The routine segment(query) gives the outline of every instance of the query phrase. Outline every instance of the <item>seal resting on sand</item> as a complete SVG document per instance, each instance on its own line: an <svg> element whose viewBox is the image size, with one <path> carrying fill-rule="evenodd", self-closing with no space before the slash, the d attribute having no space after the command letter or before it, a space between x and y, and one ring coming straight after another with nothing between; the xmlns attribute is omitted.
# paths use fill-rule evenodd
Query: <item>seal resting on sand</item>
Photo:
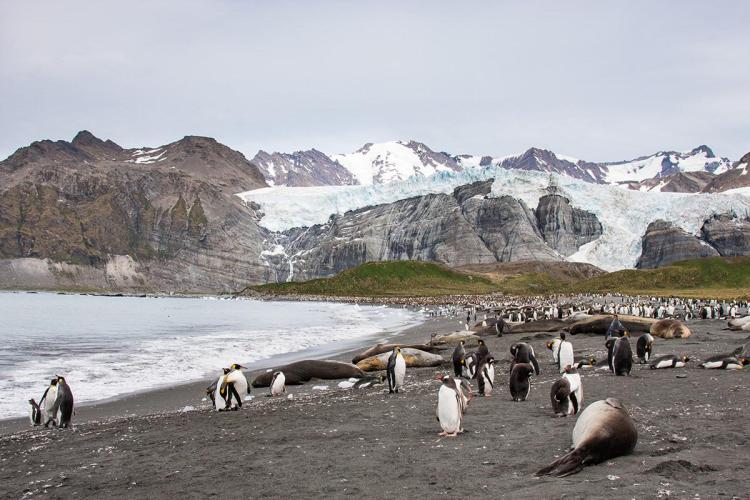
<svg viewBox="0 0 750 500"><path fill-rule="evenodd" d="M357 355L352 359L352 363L356 364L369 357L375 356L386 352L391 353L396 347L400 347L403 349L410 348L432 353L438 353L445 348L424 344L376 344Z"/></svg>
<svg viewBox="0 0 750 500"><path fill-rule="evenodd" d="M686 338L691 336L691 332L685 324L678 320L668 319L664 319L655 322L651 327L649 333L653 336L665 339L676 338Z"/></svg>
<svg viewBox="0 0 750 500"><path fill-rule="evenodd" d="M532 321L518 324L506 329L505 333L522 333L545 332L557 332L564 329L568 325L566 322L554 319L544 320Z"/></svg>
<svg viewBox="0 0 750 500"><path fill-rule="evenodd" d="M479 337L470 331L459 331L443 334L436 334L430 341L430 345L452 344L456 344L464 340L466 347L472 346L478 344Z"/></svg>
<svg viewBox="0 0 750 500"><path fill-rule="evenodd" d="M274 372L281 371L285 374L285 385L300 385L314 378L327 380L336 379L362 378L366 376L363 371L352 364L337 361L317 360L302 360L280 367L275 368L256 377L252 382L252 386L257 388L270 386Z"/></svg>
<svg viewBox="0 0 750 500"><path fill-rule="evenodd" d="M430 367L441 366L444 360L441 355L430 353L416 349L409 348L405 348L400 351L408 367ZM385 370L391 353L388 352L372 356L358 362L356 366L363 371L368 372L372 371Z"/></svg>
<svg viewBox="0 0 750 500"><path fill-rule="evenodd" d="M567 331L572 334L585 333L605 335L607 331L612 323L613 315L596 315L577 322L567 327ZM649 332L652 324L657 321L653 319L626 315L617 315L625 329L632 332Z"/></svg>
<svg viewBox="0 0 750 500"><path fill-rule="evenodd" d="M634 422L620 401L614 398L594 402L583 411L577 421L572 434L573 450L546 467L539 470L536 475L550 475L562 477L577 473L582 470L585 465L596 464L608 459L629 454L634 450L637 442L637 432Z"/></svg>

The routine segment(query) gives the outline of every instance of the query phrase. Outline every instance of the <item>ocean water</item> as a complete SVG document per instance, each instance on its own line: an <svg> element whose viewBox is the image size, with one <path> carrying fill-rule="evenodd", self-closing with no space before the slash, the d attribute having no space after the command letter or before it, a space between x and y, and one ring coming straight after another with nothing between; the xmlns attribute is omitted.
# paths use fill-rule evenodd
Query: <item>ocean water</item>
<svg viewBox="0 0 750 500"><path fill-rule="evenodd" d="M51 376L63 375L71 387L77 404L107 399L130 393L203 379L220 373L221 368L236 362L247 365L272 356L313 348L332 352L359 340L363 342L386 337L420 322L421 314L406 309L313 302L269 302L207 298L149 298L17 293L0 293L0 419L28 414L28 398L41 398Z"/></svg>

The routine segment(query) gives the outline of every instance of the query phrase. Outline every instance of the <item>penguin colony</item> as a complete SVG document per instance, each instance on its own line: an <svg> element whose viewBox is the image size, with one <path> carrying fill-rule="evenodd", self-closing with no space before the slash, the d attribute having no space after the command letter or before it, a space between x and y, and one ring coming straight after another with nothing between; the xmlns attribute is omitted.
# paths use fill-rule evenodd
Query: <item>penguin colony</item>
<svg viewBox="0 0 750 500"><path fill-rule="evenodd" d="M576 361L572 344L563 332L545 345L551 352L552 361L560 376L550 387L551 413L558 417L579 415L572 434L572 448L570 452L538 471L537 475L565 476L580 471L583 467L632 452L637 442L637 430L623 403L614 397L584 405L583 384L580 371L595 368L599 363L593 355ZM483 340L479 339L476 350L467 353L465 340L458 342L451 356L453 375L439 374L435 379L441 383L437 396L436 418L440 427L439 436L455 437L464 432L464 415L474 395L470 381L477 379L478 396L491 397L495 391L496 360ZM38 403L33 398L29 400L31 424L66 428L70 426L74 410L73 394L64 377L54 376ZM250 391L250 385L241 365L236 363L222 369L222 373L205 391L216 411L235 411L241 409ZM524 341L510 345L511 362L508 377L508 389L513 402L525 402L531 390L532 378L540 374L539 362L532 346ZM604 338L607 355L607 368L615 376L629 376L633 366L633 355L630 342L630 333L621 325L616 314ZM652 370L685 367L691 358L674 354L652 357L656 343L654 336L645 332L636 341L637 363L645 364ZM401 347L396 345L391 352L386 365L386 377L390 394L398 394L404 387L407 364ZM750 363L750 357L745 356L743 347L734 352L708 357L698 365L704 369L739 370ZM286 376L282 370L272 372L268 397L282 396L286 391ZM504 322L502 318L486 319L481 323L492 328L497 337L503 336ZM367 387L374 380L351 379L347 387ZM730 320L730 326L750 324L749 317Z"/></svg>

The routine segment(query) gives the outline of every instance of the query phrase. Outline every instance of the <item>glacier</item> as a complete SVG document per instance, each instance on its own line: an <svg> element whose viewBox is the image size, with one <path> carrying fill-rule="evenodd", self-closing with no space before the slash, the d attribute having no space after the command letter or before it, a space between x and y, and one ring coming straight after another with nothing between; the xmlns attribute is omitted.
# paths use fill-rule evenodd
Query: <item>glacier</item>
<svg viewBox="0 0 750 500"><path fill-rule="evenodd" d="M259 205L264 214L259 223L269 230L278 232L297 227L306 227L327 222L331 215L365 207L389 203L412 197L438 193L451 194L456 187L474 182L495 178L490 196L508 195L522 200L531 208L537 207L539 198L549 193L550 185L554 185L557 192L569 198L573 206L593 212L603 225L603 236L583 246L567 260L588 263L609 271L634 267L641 252L641 239L649 223L657 219L664 219L692 234L697 234L704 220L716 213L733 211L740 216L750 215L750 197L743 192L702 194L650 192L635 191L618 186L585 182L568 176L534 171L508 170L493 165L482 168L470 168L459 172L445 171L426 177L417 176L401 181L384 184L349 186L301 187L270 187L236 194L247 203L253 202Z"/></svg>

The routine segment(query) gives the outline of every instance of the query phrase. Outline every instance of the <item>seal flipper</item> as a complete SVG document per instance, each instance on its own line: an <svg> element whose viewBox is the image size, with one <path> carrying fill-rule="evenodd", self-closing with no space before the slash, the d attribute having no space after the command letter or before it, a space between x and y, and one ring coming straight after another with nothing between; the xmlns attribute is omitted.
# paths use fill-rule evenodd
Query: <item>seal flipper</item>
<svg viewBox="0 0 750 500"><path fill-rule="evenodd" d="M550 476L563 477L574 474L581 471L583 468L585 459L587 454L584 448L577 448L562 457L549 465L537 471L535 475L539 476L550 475Z"/></svg>

